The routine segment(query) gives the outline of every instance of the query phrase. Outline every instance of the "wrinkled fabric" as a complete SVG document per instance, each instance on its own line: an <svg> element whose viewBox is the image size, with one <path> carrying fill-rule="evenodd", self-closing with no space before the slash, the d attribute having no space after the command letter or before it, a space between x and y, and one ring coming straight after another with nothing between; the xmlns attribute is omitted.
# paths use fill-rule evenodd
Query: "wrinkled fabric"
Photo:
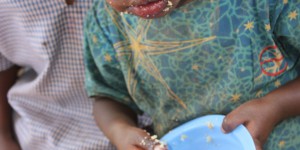
<svg viewBox="0 0 300 150"><path fill-rule="evenodd" d="M14 111L14 128L17 138L22 150L116 150L96 125L92 113L92 106L93 102L88 97L84 89L84 71L82 51L82 42L83 36L82 25L85 14L92 4L92 0L78 0L72 5L67 5L64 0L52 0L48 1L38 0L0 0L0 70L2 71L7 69L14 65L18 65L24 68L17 81L9 91L8 95L8 100Z"/></svg>

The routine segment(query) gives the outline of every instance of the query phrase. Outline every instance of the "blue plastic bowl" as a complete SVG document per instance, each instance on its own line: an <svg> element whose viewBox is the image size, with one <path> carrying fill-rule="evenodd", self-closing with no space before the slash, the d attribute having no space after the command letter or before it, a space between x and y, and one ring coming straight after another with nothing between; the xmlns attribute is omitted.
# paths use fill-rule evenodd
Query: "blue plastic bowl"
<svg viewBox="0 0 300 150"><path fill-rule="evenodd" d="M250 134L246 128L242 125L239 126L233 131L231 133L225 134L221 131L221 127L224 116L222 115L208 115L190 121L172 130L164 136L160 140L167 144L169 150L255 150L255 146L252 138Z"/></svg>

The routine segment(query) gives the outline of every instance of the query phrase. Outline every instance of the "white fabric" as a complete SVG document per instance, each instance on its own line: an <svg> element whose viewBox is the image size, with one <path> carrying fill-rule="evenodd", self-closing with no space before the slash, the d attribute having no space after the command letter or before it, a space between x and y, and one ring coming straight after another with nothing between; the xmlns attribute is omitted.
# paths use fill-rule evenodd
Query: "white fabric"
<svg viewBox="0 0 300 150"><path fill-rule="evenodd" d="M9 102L15 111L14 120L17 137L23 150L112 150L113 148L97 127L92 116L92 100L87 99L87 96L83 88L84 71L82 59L82 23L85 13L92 3L92 0L75 0L74 4L70 6L66 5L64 0L0 0L0 70L4 70L15 64L25 67L26 69L18 81L9 92Z"/></svg>

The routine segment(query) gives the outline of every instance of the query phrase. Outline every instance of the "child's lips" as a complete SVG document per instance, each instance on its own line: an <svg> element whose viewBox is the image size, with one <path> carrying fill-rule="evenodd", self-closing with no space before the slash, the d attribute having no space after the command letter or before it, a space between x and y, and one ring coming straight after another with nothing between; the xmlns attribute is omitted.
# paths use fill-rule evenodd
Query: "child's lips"
<svg viewBox="0 0 300 150"><path fill-rule="evenodd" d="M166 0L157 0L145 4L137 5L132 6L128 8L128 12L141 17L146 18L152 18L164 11L167 7L167 3L168 4Z"/></svg>

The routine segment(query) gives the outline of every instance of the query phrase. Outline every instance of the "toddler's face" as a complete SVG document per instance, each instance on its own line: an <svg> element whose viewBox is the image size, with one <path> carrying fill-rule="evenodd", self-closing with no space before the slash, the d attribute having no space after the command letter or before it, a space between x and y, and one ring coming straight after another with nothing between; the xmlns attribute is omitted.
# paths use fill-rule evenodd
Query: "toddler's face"
<svg viewBox="0 0 300 150"><path fill-rule="evenodd" d="M120 12L123 12L135 15L143 18L147 18L149 19L154 18L158 18L164 16L169 13L174 9L188 2L193 1L191 0L106 0L114 9Z"/></svg>

